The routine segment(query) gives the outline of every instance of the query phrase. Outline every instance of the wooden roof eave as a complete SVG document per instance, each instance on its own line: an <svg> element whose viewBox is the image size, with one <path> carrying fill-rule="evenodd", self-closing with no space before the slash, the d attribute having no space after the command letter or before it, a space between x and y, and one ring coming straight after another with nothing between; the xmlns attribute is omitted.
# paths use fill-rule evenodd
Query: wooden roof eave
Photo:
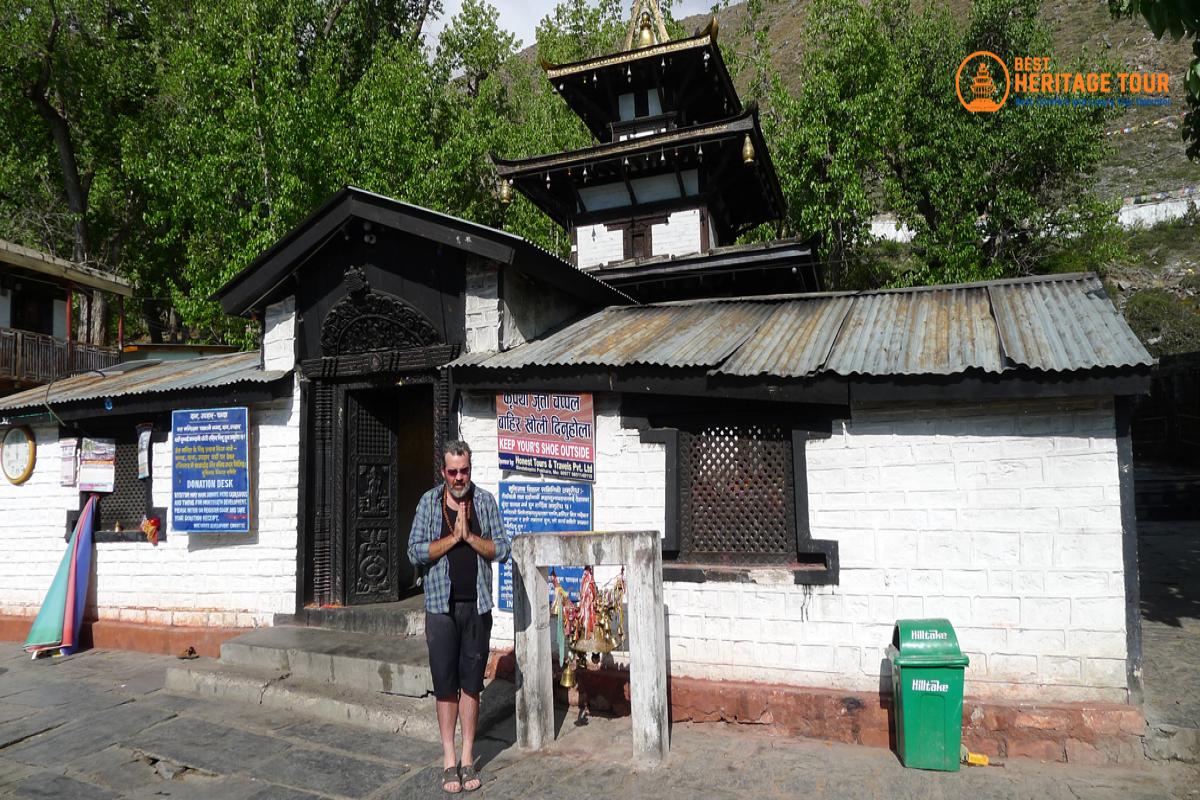
<svg viewBox="0 0 1200 800"><path fill-rule="evenodd" d="M756 108L750 107L737 116L719 122L680 128L660 134L598 145L573 151L524 159L507 159L496 157L492 159L500 176L512 179L549 171L557 172L599 161L646 155L667 148L729 138L755 131L756 148L764 152L766 148L758 129Z"/></svg>
<svg viewBox="0 0 1200 800"><path fill-rule="evenodd" d="M41 275L57 278L65 285L70 285L103 291L123 297L130 297L134 294L132 284L127 280L113 274L47 254L7 241L0 240L0 262Z"/></svg>
<svg viewBox="0 0 1200 800"><path fill-rule="evenodd" d="M717 42L718 27L716 18L712 17L706 27L691 37L658 43L650 46L592 58L565 64L554 64L539 54L538 60L548 79L553 80L616 66L623 66L645 59L650 59L697 49L712 48L717 59L721 58Z"/></svg>

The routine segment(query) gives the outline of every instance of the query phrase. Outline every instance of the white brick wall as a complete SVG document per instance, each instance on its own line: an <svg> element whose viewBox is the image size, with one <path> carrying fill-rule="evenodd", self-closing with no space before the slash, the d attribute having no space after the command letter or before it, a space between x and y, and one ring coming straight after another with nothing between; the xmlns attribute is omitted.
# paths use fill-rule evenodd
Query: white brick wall
<svg viewBox="0 0 1200 800"><path fill-rule="evenodd" d="M653 255L658 256L674 255L679 256L697 253L701 251L701 220L699 208L671 213L665 223L656 224L651 227L651 242Z"/></svg>
<svg viewBox="0 0 1200 800"><path fill-rule="evenodd" d="M295 365L296 312L294 296L289 296L280 302L266 307L262 348L264 370L292 370Z"/></svg>
<svg viewBox="0 0 1200 800"><path fill-rule="evenodd" d="M96 546L94 580L95 611L100 618L155 624L244 626L270 624L273 614L294 612L298 498L299 414L298 384L294 384L292 397L250 407L253 499L251 532L247 535L183 534L168 528L167 539L155 547L142 543L103 543ZM0 614L36 615L64 551L65 511L79 508L77 488L59 486L60 452L57 427L38 427L38 462L31 480L19 487L0 481ZM154 506L170 507L171 442L167 442L154 445L152 489Z"/></svg>
<svg viewBox="0 0 1200 800"><path fill-rule="evenodd" d="M499 350L500 314L500 303L498 293L498 272L494 266L484 264L474 260L469 260L466 269L465 326L466 330L465 348L467 352L491 352Z"/></svg>
<svg viewBox="0 0 1200 800"><path fill-rule="evenodd" d="M849 421L836 424L833 437L808 443L810 521L813 538L839 541L842 579L836 587L796 587L774 570L755 570L749 583L668 583L665 587L671 673L718 679L754 680L873 691L888 681L884 653L897 617L950 617L970 658L966 692L977 697L1124 701L1126 644L1118 477L1113 409L1110 401L1080 400L983 405L856 406ZM663 455L661 445L641 444L635 430L621 429L617 403L612 397L597 396L597 481L594 492L596 529L663 527ZM490 395L465 404L460 428L475 449L476 481L493 492L501 477L496 467L494 409ZM511 621L498 612L493 644L511 644Z"/></svg>
<svg viewBox="0 0 1200 800"><path fill-rule="evenodd" d="M576 230L577 262L580 269L602 266L611 262L624 260L624 231L619 229L610 231L604 223L599 224L579 226Z"/></svg>

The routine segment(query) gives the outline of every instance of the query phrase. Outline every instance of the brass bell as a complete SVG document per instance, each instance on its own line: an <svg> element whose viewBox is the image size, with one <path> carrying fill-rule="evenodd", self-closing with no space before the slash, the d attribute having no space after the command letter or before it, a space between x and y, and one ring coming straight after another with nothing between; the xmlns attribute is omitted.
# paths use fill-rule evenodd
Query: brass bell
<svg viewBox="0 0 1200 800"><path fill-rule="evenodd" d="M649 47L655 44L653 31L649 14L643 11L641 17L638 44L639 48Z"/></svg>
<svg viewBox="0 0 1200 800"><path fill-rule="evenodd" d="M744 138L742 149L742 155L743 163L748 166L754 164L756 157L755 149L748 134Z"/></svg>
<svg viewBox="0 0 1200 800"><path fill-rule="evenodd" d="M570 689L576 686L575 669L575 659L573 655L567 659L562 671L559 683L560 686Z"/></svg>

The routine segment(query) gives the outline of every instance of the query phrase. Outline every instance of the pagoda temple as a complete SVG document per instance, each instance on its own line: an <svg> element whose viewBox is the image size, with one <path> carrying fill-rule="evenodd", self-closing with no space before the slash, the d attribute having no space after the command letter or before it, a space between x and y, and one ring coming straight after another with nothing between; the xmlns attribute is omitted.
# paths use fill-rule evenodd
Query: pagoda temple
<svg viewBox="0 0 1200 800"><path fill-rule="evenodd" d="M502 199L510 199L514 187L571 234L571 259L576 266L643 301L697 297L819 290L820 285L809 245L796 239L742 246L735 243L746 231L784 217L785 204L754 105L742 105L718 47L716 17L690 38L670 40L658 5L652 0L635 1L625 51L565 65L540 62L552 86L593 135L596 143L585 149L516 160L495 158Z"/></svg>

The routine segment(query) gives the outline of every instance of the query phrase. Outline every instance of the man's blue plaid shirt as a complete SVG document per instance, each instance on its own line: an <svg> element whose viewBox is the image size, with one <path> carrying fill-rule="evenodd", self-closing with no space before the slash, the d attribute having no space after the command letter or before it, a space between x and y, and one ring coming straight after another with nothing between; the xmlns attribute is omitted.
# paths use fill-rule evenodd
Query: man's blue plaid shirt
<svg viewBox="0 0 1200 800"><path fill-rule="evenodd" d="M424 578L425 607L428 613L449 613L450 591L449 561L445 556L432 563L429 557L430 544L441 537L443 520L441 509L442 496L445 490L444 483L426 492L419 501L409 537L407 555L412 564L428 568ZM509 558L511 547L510 539L505 531L494 495L475 485L473 505L483 538L494 540L496 547L496 562ZM477 554L478 565L477 578L477 607L480 615L492 610L492 570L489 562Z"/></svg>

